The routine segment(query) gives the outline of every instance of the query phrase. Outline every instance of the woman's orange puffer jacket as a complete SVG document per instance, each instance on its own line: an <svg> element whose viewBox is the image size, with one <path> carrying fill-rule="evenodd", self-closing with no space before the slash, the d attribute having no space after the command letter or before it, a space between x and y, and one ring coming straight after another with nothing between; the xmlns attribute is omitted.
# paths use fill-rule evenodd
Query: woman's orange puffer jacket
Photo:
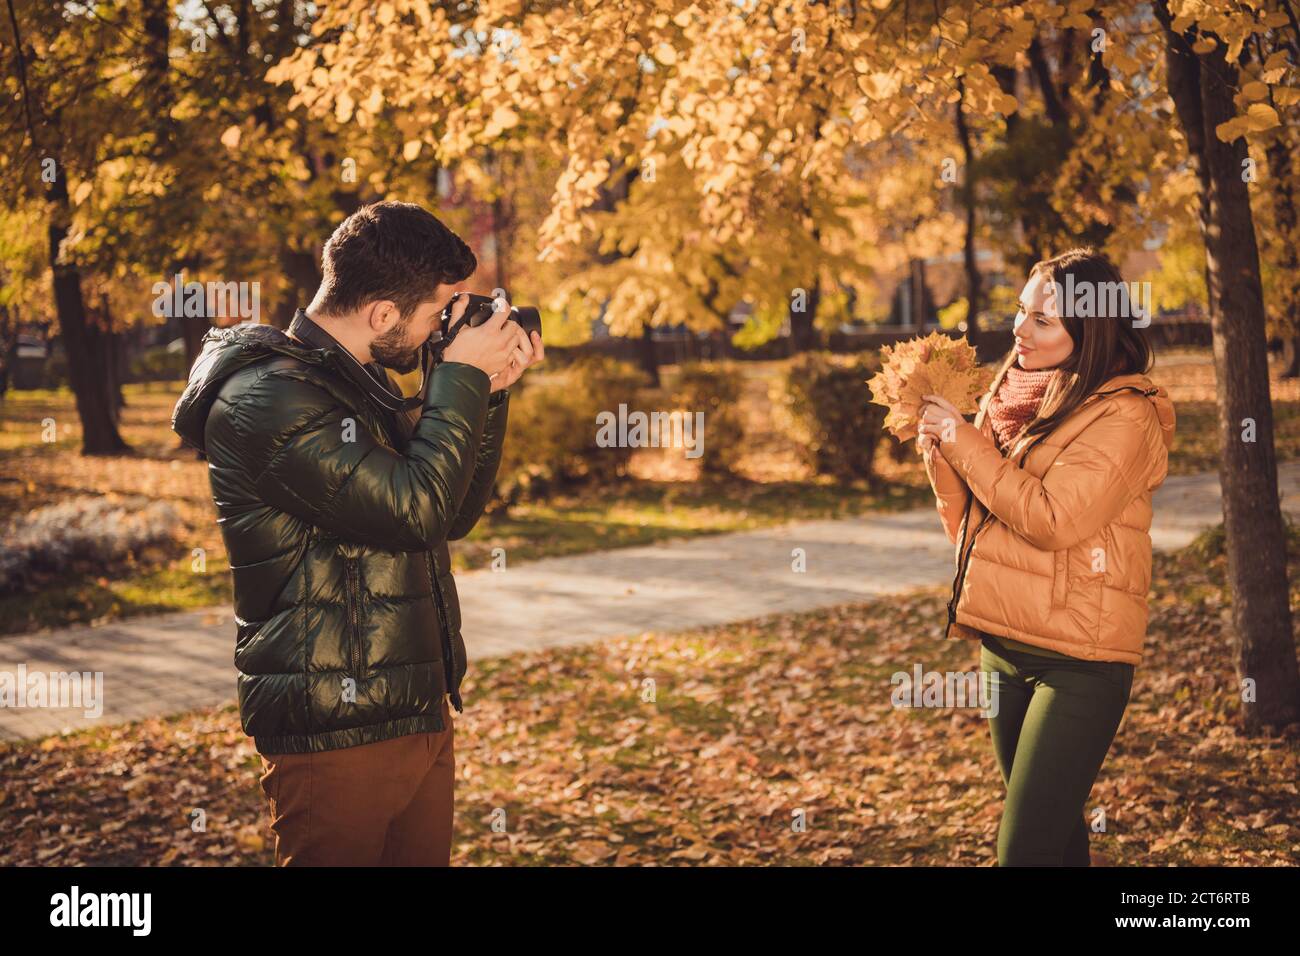
<svg viewBox="0 0 1300 956"><path fill-rule="evenodd" d="M943 442L927 469L945 531L957 547L957 566L949 612L949 633L974 638L982 631L1086 660L1140 663L1146 631L1151 564L1152 491L1164 481L1175 428L1175 411L1167 393L1142 374L1111 377L1050 433L1021 438L1005 457L992 440L985 396L974 424L962 421L952 442Z"/></svg>

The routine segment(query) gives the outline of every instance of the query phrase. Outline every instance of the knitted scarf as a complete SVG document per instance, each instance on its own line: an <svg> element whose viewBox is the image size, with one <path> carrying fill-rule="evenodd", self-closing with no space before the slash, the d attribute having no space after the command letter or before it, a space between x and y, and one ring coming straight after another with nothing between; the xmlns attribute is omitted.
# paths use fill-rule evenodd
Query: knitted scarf
<svg viewBox="0 0 1300 956"><path fill-rule="evenodd" d="M1055 373L1056 369L1026 370L1013 365L1008 368L1005 376L997 391L988 404L987 417L1000 447L1006 451L1025 425L1034 418L1042 402L1046 389Z"/></svg>

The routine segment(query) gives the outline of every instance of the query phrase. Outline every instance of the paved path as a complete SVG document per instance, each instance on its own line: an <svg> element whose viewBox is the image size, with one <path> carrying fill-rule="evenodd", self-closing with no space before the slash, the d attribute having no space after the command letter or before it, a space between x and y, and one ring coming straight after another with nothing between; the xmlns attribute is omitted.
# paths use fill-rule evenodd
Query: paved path
<svg viewBox="0 0 1300 956"><path fill-rule="evenodd" d="M616 635L653 630L671 631L752 618L774 612L803 611L951 581L953 552L931 508L898 513L799 523L764 530L712 536L533 562L497 572L477 571L456 576L471 660L546 647L591 642ZM185 711L235 701L234 622L229 609L217 608L0 639L0 671L16 672L20 663L30 672L103 672L105 708L101 717L87 717L81 709L0 709L0 739L18 739L80 728L97 721L114 722ZM1172 477L1157 491L1152 539L1158 549L1184 546L1202 528L1222 518L1216 474ZM1300 461L1280 468L1284 508L1300 517ZM804 549L806 572L792 571L793 549Z"/></svg>

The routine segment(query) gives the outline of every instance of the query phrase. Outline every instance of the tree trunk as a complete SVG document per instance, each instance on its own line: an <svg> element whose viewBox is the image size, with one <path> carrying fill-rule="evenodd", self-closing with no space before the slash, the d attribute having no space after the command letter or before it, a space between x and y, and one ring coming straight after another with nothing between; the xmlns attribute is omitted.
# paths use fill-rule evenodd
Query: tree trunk
<svg viewBox="0 0 1300 956"><path fill-rule="evenodd" d="M79 271L75 265L60 261L60 246L67 234L70 211L62 163L56 160L56 176L46 193L52 207L48 233L56 311L63 345L67 359L69 376L83 430L82 453L86 455L117 455L131 451L117 430L110 402L105 399L109 393L108 366L103 353L95 354L95 341L103 339L88 327Z"/></svg>
<svg viewBox="0 0 1300 956"><path fill-rule="evenodd" d="M202 323L182 316L179 320L185 352L186 372L187 376L200 354L202 339L209 327Z"/></svg>
<svg viewBox="0 0 1300 956"><path fill-rule="evenodd" d="M59 107L48 111L25 109L28 134L36 154L53 161L54 178L44 186L48 215L47 236L56 314L68 366L68 373L83 431L83 455L115 455L131 451L118 432L105 401L106 388L104 363L88 349L87 319L79 269L74 264L61 260L61 244L67 235L72 216L67 188L66 169L55 144L62 142ZM25 103L32 103L32 92L27 81L25 50L30 52L31 47L25 45L13 2L9 0L7 6L18 67L18 80ZM33 116L43 114L42 122L38 125Z"/></svg>
<svg viewBox="0 0 1300 956"><path fill-rule="evenodd" d="M959 98L956 107L956 127L964 157L963 181L961 195L966 217L963 251L963 261L966 278L968 307L966 335L971 343L975 344L979 331L978 318L982 310L982 279L977 265L976 248L976 235L977 227L974 154L970 131L965 118L964 103L965 88L963 79L958 79Z"/></svg>
<svg viewBox="0 0 1300 956"><path fill-rule="evenodd" d="M910 299L912 314L911 319L912 325L918 333L923 332L925 320L928 316L932 302L926 279L925 263L923 259L912 259L910 265L910 281L912 292Z"/></svg>
<svg viewBox="0 0 1300 956"><path fill-rule="evenodd" d="M310 253L290 248L287 237L282 239L279 257L282 274L290 280L289 288L278 298L270 323L281 329L287 329L297 308L307 307L320 284L321 278L316 257ZM263 315L258 321L266 321ZM207 329L201 331L206 334Z"/></svg>
<svg viewBox="0 0 1300 956"><path fill-rule="evenodd" d="M508 292L509 288L508 282L507 239L503 198L499 194L493 197L491 204L492 227L496 287Z"/></svg>
<svg viewBox="0 0 1300 956"><path fill-rule="evenodd" d="M1236 114L1233 97L1239 70L1225 59L1221 42L1211 54L1199 55L1191 50L1189 38L1172 32L1168 7L1163 0L1154 5L1165 31L1170 90L1200 179L1200 220L1207 253L1206 275L1217 384L1218 423L1222 448L1220 471L1233 623L1238 639L1238 676L1254 684L1253 701L1243 705L1244 727L1249 731L1282 726L1300 719L1300 680L1288 594L1286 538L1279 501L1261 278L1249 192L1240 174L1247 152L1243 138L1221 143L1214 130ZM1253 441L1244 440L1253 424Z"/></svg>
<svg viewBox="0 0 1300 956"><path fill-rule="evenodd" d="M790 343L790 352L794 354L818 348L819 340L815 323L821 297L820 277L815 275L806 292L805 308L801 311L795 311L793 301L788 314L791 332ZM810 234L820 249L820 231L815 223L810 227ZM809 205L806 200L801 210L803 219L807 219L811 214Z"/></svg>
<svg viewBox="0 0 1300 956"><path fill-rule="evenodd" d="M514 232L514 213L506 197L508 188L505 157L489 154L489 163L494 172L493 192L490 205L492 233L494 250L495 287L506 291L509 299L509 254Z"/></svg>
<svg viewBox="0 0 1300 956"><path fill-rule="evenodd" d="M180 331L185 351L186 376L200 355L202 339L211 326L207 319L198 319L181 315L172 317ZM205 263L205 256L200 251L177 261L167 270L164 278L171 282L181 282L188 281L185 276L200 273ZM185 447L185 442L180 440L181 447Z"/></svg>
<svg viewBox="0 0 1300 956"><path fill-rule="evenodd" d="M820 300L820 281L816 279L806 291L802 310L795 309L793 301L789 313L789 318L791 335L790 340L791 352L795 354L813 349L817 344L816 330L814 323Z"/></svg>
<svg viewBox="0 0 1300 956"><path fill-rule="evenodd" d="M661 378L656 345L653 336L652 328L647 324L643 324L639 350L640 364L647 375L653 388L659 388L661 384Z"/></svg>
<svg viewBox="0 0 1300 956"><path fill-rule="evenodd" d="M16 305L12 308L0 302L0 399L7 393L15 357L19 320L19 311Z"/></svg>

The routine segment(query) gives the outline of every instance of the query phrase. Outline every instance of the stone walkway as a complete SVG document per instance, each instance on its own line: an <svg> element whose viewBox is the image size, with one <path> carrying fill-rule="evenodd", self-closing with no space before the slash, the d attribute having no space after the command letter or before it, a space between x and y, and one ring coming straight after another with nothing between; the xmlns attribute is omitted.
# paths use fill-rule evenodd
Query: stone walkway
<svg viewBox="0 0 1300 956"><path fill-rule="evenodd" d="M536 561L500 571L478 571L457 575L467 646L471 660L651 630L672 631L741 620L776 612L803 611L952 581L953 552L931 508L898 513L799 523L774 528ZM80 729L92 723L122 721L181 712L235 701L234 617L227 607L0 638L0 671L57 672L103 672L103 715L87 717L82 709L0 709L0 739L20 739ZM1173 549L1187 544L1199 530L1222 519L1217 474L1172 477L1157 491L1152 539L1156 548ZM1289 462L1278 470L1286 510L1300 517L1300 462ZM806 571L793 571L794 549L802 549Z"/></svg>

